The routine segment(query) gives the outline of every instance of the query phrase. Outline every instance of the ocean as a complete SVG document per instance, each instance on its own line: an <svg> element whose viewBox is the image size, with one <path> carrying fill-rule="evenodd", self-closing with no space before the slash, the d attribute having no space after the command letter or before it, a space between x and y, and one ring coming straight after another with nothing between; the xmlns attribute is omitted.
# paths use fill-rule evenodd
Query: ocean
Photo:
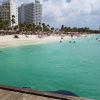
<svg viewBox="0 0 100 100"><path fill-rule="evenodd" d="M92 35L89 37L84 37L76 39L74 44L74 40L70 42L68 41L64 41L61 43L58 42L43 44L32 45L15 47L0 49L0 84L3 85L21 87L30 87L34 90L47 91L69 91L79 96L87 98L92 98L98 100L100 100L100 42L96 39L97 35Z"/></svg>

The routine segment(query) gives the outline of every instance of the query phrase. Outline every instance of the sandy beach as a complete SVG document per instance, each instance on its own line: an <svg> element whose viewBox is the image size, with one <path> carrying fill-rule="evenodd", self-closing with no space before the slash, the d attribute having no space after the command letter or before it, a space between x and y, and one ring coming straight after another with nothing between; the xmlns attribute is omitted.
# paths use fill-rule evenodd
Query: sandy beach
<svg viewBox="0 0 100 100"><path fill-rule="evenodd" d="M6 35L4 36L0 36L0 48L3 48L17 46L27 45L36 44L41 44L50 42L54 42L58 41L58 43L61 39L61 36L54 36L56 35L49 36L45 36L41 38L37 38L39 37L36 35L28 35L27 37L24 35L18 35L19 38L14 38L14 35ZM65 40L69 40L72 38L68 36L66 36L63 38L63 42Z"/></svg>

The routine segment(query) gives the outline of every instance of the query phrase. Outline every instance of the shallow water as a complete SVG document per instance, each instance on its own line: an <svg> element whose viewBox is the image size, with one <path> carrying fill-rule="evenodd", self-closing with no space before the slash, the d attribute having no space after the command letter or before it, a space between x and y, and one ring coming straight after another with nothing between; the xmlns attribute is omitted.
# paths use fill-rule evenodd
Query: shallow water
<svg viewBox="0 0 100 100"><path fill-rule="evenodd" d="M39 45L34 45L17 47L2 49L0 51L3 51L1 52L0 53L0 84L12 86L23 87L30 87L35 90L50 91L55 91L60 90L69 91L76 94L76 95L89 98L94 98L98 100L100 100L100 42L96 41L96 36L92 36L89 38L82 38L76 39L76 43L69 43L69 41L67 41L60 43L57 42Z"/></svg>

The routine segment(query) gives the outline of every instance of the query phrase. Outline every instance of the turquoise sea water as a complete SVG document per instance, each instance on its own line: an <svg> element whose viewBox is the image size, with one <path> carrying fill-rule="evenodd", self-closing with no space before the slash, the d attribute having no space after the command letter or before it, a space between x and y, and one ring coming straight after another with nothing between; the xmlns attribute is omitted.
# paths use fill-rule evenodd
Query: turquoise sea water
<svg viewBox="0 0 100 100"><path fill-rule="evenodd" d="M64 43L60 43L58 42L45 44L16 47L10 48L0 49L0 59L0 84L12 86L23 87L30 87L35 90L49 91L64 90L70 91L80 96L88 98L94 98L98 100L100 100L100 42L96 41L96 36L92 36L89 38L82 38L76 39L76 43L70 43L67 41L62 42Z"/></svg>

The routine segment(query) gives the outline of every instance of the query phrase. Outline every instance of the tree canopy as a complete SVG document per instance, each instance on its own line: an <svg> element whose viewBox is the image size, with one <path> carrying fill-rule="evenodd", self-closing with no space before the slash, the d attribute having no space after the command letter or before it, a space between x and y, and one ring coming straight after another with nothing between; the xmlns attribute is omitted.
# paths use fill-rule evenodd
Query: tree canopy
<svg viewBox="0 0 100 100"><path fill-rule="evenodd" d="M59 28L56 28L49 25L50 24L40 23L39 25L31 24L23 23L25 24L20 24L17 26L13 26L14 31L15 30L19 29L19 31L24 31L28 32L26 31L37 32L43 32L41 31L46 32L60 32L64 33L73 32L82 32L85 33L83 32L94 33L99 33L100 31L100 29L96 30L93 30L87 27L68 27L63 25ZM9 28L9 26L11 22L7 21L8 20L4 21L0 19L0 30L8 30ZM11 19L13 25L15 22L15 16L12 16L12 21Z"/></svg>

